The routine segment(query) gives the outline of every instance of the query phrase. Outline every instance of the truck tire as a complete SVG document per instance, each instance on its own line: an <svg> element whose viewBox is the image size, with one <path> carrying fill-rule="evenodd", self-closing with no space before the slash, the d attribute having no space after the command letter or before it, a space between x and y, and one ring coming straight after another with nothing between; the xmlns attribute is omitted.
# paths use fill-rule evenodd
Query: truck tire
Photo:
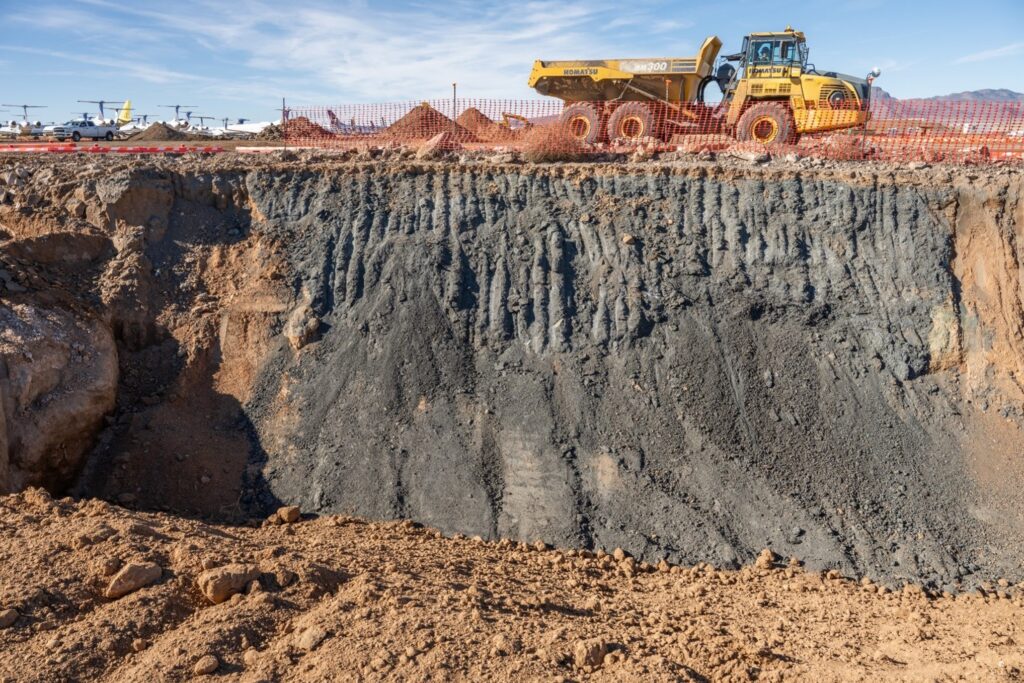
<svg viewBox="0 0 1024 683"><path fill-rule="evenodd" d="M736 136L741 142L754 141L769 147L784 145L795 144L798 138L792 115L786 104L778 102L763 102L751 106L741 117L737 125L737 132Z"/></svg>
<svg viewBox="0 0 1024 683"><path fill-rule="evenodd" d="M76 142L80 141L81 140L81 136L79 132L78 131L74 131L71 136L71 139Z"/></svg>
<svg viewBox="0 0 1024 683"><path fill-rule="evenodd" d="M628 141L637 141L646 137L657 137L656 128L656 120L654 114L648 106L640 102L626 102L615 109L608 121L608 138L612 141L619 139L624 139Z"/></svg>
<svg viewBox="0 0 1024 683"><path fill-rule="evenodd" d="M103 138L107 141L112 141L114 138L114 134L110 131L109 130Z"/></svg>
<svg viewBox="0 0 1024 683"><path fill-rule="evenodd" d="M565 107L559 118L560 123L568 134L581 143L592 144L599 142L602 136L602 118L598 109L592 104L584 102L578 102Z"/></svg>

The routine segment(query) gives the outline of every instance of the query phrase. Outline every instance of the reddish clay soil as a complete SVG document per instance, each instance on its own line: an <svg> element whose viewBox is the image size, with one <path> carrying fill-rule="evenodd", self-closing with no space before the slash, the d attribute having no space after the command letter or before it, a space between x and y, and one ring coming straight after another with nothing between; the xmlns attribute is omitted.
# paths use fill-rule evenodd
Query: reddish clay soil
<svg viewBox="0 0 1024 683"><path fill-rule="evenodd" d="M518 136L515 132L491 119L475 108L470 107L457 117L456 123L471 132L483 142L504 142L513 140Z"/></svg>
<svg viewBox="0 0 1024 683"><path fill-rule="evenodd" d="M462 143L479 142L477 138L473 133L423 102L386 129L384 136L389 139L400 140L407 140L428 139L442 132L450 132L455 140Z"/></svg>
<svg viewBox="0 0 1024 683"><path fill-rule="evenodd" d="M912 586L894 592L869 582L803 570L796 559L782 560L765 551L754 566L725 572L703 563L693 567L639 564L619 551L591 553L511 542L447 537L407 521L372 523L349 517L302 518L294 507L247 526L220 526L168 515L135 513L100 501L53 500L38 488L0 499L0 677L4 681L175 681L203 679L254 681L498 680L591 681L757 680L856 681L1018 681L1024 668L1024 593L1021 586L1000 585L961 596L929 596Z"/></svg>

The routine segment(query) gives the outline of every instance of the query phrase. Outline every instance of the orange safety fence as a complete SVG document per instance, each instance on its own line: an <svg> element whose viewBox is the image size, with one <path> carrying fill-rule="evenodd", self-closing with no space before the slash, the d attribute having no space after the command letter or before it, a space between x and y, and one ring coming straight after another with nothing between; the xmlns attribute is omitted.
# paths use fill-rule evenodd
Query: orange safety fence
<svg viewBox="0 0 1024 683"><path fill-rule="evenodd" d="M1024 103L977 101L899 100L887 98L872 100L867 110L808 105L797 112L779 104L750 108L737 121L729 122L726 108L693 104L675 105L637 102L564 104L556 99L538 100L459 99L416 102L297 107L286 110L283 138L291 146L345 149L384 147L418 148L442 133L447 133L433 143L442 149L548 151L553 158L628 152L642 146L647 151L715 152L733 149L790 153L825 158L970 163L1024 159ZM773 105L782 118L768 116Z"/></svg>

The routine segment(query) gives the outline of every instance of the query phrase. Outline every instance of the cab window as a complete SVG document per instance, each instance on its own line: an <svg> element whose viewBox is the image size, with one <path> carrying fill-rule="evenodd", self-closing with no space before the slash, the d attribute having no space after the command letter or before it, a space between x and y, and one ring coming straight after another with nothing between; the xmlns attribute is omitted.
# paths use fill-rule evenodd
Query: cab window
<svg viewBox="0 0 1024 683"><path fill-rule="evenodd" d="M755 40L751 43L748 61L753 64L764 65L771 64L773 48L773 41L769 40Z"/></svg>
<svg viewBox="0 0 1024 683"><path fill-rule="evenodd" d="M765 39L752 41L748 57L749 62L756 65L788 65L797 61L796 46L795 41L789 40Z"/></svg>

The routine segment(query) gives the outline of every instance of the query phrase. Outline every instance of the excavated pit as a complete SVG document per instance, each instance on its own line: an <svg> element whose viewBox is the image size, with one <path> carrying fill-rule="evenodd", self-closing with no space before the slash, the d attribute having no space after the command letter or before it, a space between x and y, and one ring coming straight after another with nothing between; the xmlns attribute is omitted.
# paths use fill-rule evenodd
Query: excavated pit
<svg viewBox="0 0 1024 683"><path fill-rule="evenodd" d="M767 546L818 567L958 589L1001 575L1020 581L1024 542L1021 374L1024 351L1021 272L1024 176L1017 169L905 169L867 164L657 162L635 165L523 165L246 160L230 156L217 161L23 162L0 189L0 267L3 271L0 341L0 483L10 490L32 484L142 507L237 521L264 514L283 500L312 511L419 520L444 531L593 548L621 547L644 559L734 566ZM43 336L53 342L46 365L23 354Z"/></svg>

